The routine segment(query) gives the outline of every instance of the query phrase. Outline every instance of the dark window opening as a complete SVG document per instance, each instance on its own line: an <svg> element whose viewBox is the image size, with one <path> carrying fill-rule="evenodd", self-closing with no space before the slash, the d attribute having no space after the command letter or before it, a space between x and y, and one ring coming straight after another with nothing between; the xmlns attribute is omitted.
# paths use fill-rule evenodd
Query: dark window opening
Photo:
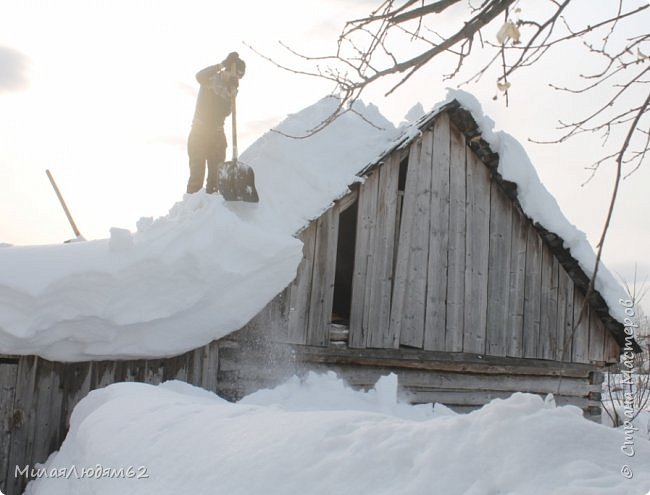
<svg viewBox="0 0 650 495"><path fill-rule="evenodd" d="M408 166L408 156L406 156L400 163L398 182L398 191L405 192L406 181Z"/></svg>
<svg viewBox="0 0 650 495"><path fill-rule="evenodd" d="M408 169L408 161L409 157L408 155L402 159L400 163L398 179L397 205L395 223L395 230L394 245L395 247L393 255L393 273L395 273L398 249L401 225L402 221L402 215L405 191Z"/></svg>
<svg viewBox="0 0 650 495"><path fill-rule="evenodd" d="M332 323L343 325L349 325L351 309L352 289L354 270L357 218L357 203L356 201L340 214L339 221L333 301L331 319Z"/></svg>

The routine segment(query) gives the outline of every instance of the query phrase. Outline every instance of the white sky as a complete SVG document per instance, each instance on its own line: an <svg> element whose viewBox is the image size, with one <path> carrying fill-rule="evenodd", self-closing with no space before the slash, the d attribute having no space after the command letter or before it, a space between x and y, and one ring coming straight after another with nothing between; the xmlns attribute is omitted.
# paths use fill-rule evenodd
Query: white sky
<svg viewBox="0 0 650 495"><path fill-rule="evenodd" d="M333 88L322 81L283 72L251 52L243 43L287 61L277 42L281 40L303 52L319 54L333 47L343 22L367 13L377 2L333 0L286 0L235 2L150 0L109 1L89 0L2 2L0 21L0 242L15 244L59 243L73 236L44 171L51 169L83 235L88 239L108 237L111 226L133 229L139 217L164 215L183 195L188 173L185 145L198 89L193 75L201 68L220 61L228 52L236 49L247 62L247 74L241 84L238 105L240 151L286 115L311 104ZM558 201L569 220L586 232L593 245L599 236L611 191L613 169L604 169L593 181L581 188L589 173L583 169L603 152L598 136L586 136L561 146L526 143L528 138L552 138L558 118L571 118L584 102L549 90L547 82L571 82L570 73L593 71L593 62L566 47L550 55L537 68L514 78L509 109L502 100L494 101L494 77L486 77L480 84L463 87L478 96L487 112L501 128L523 141L544 183ZM604 256L611 270L629 277L635 262L639 264L642 279L650 274L650 224L647 189L650 173L647 165L624 182ZM444 97L445 87L455 84L441 80L440 73L449 68L438 65L429 67L386 99L386 82L370 90L363 99L376 103L388 118L398 123L412 105L419 101L428 109ZM605 3L588 1L589 11L580 11L580 16L597 15ZM647 31L649 14L630 27ZM533 3L521 0L522 16ZM638 5L640 0L629 0L628 5Z"/></svg>

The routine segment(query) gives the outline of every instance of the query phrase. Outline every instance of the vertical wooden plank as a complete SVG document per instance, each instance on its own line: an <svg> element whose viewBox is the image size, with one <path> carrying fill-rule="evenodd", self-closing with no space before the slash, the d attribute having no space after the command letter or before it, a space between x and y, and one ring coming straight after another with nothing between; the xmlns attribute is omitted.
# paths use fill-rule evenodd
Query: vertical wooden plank
<svg viewBox="0 0 650 495"><path fill-rule="evenodd" d="M481 354L485 353L486 322L487 316L488 260L490 200L490 180L488 168L468 149L467 154L467 187L466 214L467 220L466 247L465 292L465 331L463 347L464 352Z"/></svg>
<svg viewBox="0 0 650 495"><path fill-rule="evenodd" d="M151 359L145 361L145 368L143 382L148 384L157 385L161 383L165 374L165 359Z"/></svg>
<svg viewBox="0 0 650 495"><path fill-rule="evenodd" d="M400 249L404 243L409 248L404 254L406 269L405 285L402 294L402 303L400 337L400 345L422 348L424 343L424 333L429 246L430 228L430 213L431 173L433 134L430 130L423 133L418 152L411 155L416 159L409 163L408 174L418 179L414 182L407 179L407 184L405 192L405 207L404 216L411 210L413 216L409 224L409 229L404 231L404 235L409 235L409 239L405 240L404 236L400 236Z"/></svg>
<svg viewBox="0 0 650 495"><path fill-rule="evenodd" d="M528 225L528 219L517 209L512 207L511 257L509 271L509 297L507 331L507 355L511 357L523 357L524 296L525 291Z"/></svg>
<svg viewBox="0 0 650 495"><path fill-rule="evenodd" d="M208 345L204 346L203 351L202 373L201 378L201 387L207 390L217 392L219 361L219 346L218 341L213 341Z"/></svg>
<svg viewBox="0 0 650 495"><path fill-rule="evenodd" d="M453 124L450 128L450 198L448 252L448 277L446 315L445 350L451 352L462 352L463 344L465 296L465 258L466 204L466 150L465 137Z"/></svg>
<svg viewBox="0 0 650 495"><path fill-rule="evenodd" d="M18 364L13 362L4 362L0 359L0 490L4 490L8 483L9 476L13 477L14 473L13 466L11 472L9 464L10 443L13 426L14 403L16 388L16 384L18 369Z"/></svg>
<svg viewBox="0 0 650 495"><path fill-rule="evenodd" d="M562 340L560 360L566 362L572 362L573 344L573 330L574 316L575 294L575 285L572 279L569 278L566 294L566 301L564 331L564 336Z"/></svg>
<svg viewBox="0 0 650 495"><path fill-rule="evenodd" d="M195 349L192 352L193 355L191 360L192 366L190 370L190 374L189 383L195 386L201 387L202 380L204 359L206 354L205 349L210 347L207 345Z"/></svg>
<svg viewBox="0 0 650 495"><path fill-rule="evenodd" d="M132 381L129 376L128 362L124 361L117 361L113 363L112 371L112 375L106 385L109 385L113 383L116 383Z"/></svg>
<svg viewBox="0 0 650 495"><path fill-rule="evenodd" d="M396 249L395 274L391 307L390 325L389 332L395 336L395 349L399 346L401 339L401 334L404 327L404 315L407 287L409 283L409 263L411 251L412 232L415 228L416 204L417 197L416 193L419 177L418 167L422 150L422 138L410 144L405 190L402 207L400 228L398 234L398 243Z"/></svg>
<svg viewBox="0 0 650 495"><path fill-rule="evenodd" d="M63 370L63 381L62 386L63 400L61 432L68 431L70 417L74 408L80 400L84 398L90 391L92 370L93 362L81 362L79 363L65 363Z"/></svg>
<svg viewBox="0 0 650 495"><path fill-rule="evenodd" d="M619 345L608 330L605 337L604 357L605 362L610 363L616 363L619 361L620 349Z"/></svg>
<svg viewBox="0 0 650 495"><path fill-rule="evenodd" d="M359 192L357 220L357 227L351 307L349 329L349 346L355 348L364 348L368 339L368 333L374 330L369 325L368 319L363 316L368 314L370 304L368 300L373 288L373 282L371 278L371 269L374 253L373 245L376 228L377 206L377 199L380 173L376 169L365 181L361 186Z"/></svg>
<svg viewBox="0 0 650 495"><path fill-rule="evenodd" d="M523 357L532 358L538 357L538 348L540 331L541 305L541 278L542 256L542 242L541 238L533 226L530 223L528 227L527 240L526 271L524 298L523 354Z"/></svg>
<svg viewBox="0 0 650 495"><path fill-rule="evenodd" d="M192 353L190 352L182 355L177 358L172 358L177 360L178 364L176 368L176 373L171 377L166 379L180 380L181 381L188 382L189 376L188 377L189 364L189 360ZM135 381L140 381L136 379Z"/></svg>
<svg viewBox="0 0 650 495"><path fill-rule="evenodd" d="M400 164L400 154L395 152L380 169L377 212L377 228L374 240L374 255L369 282L370 286L369 297L370 295L368 326L370 330L367 336L367 347L392 348L398 346L396 335L390 332L390 314L394 269L395 243L397 223L398 195L398 184Z"/></svg>
<svg viewBox="0 0 650 495"><path fill-rule="evenodd" d="M121 380L129 382L143 382L146 370L146 360L130 360L128 361L120 361L118 366L122 369L123 376L122 374ZM170 361L176 362L177 358L169 358ZM169 377L165 379L172 379Z"/></svg>
<svg viewBox="0 0 650 495"><path fill-rule="evenodd" d="M44 462L52 451L58 447L59 429L61 422L61 416L63 399L60 381L63 364L40 359L37 370L36 390L34 403L36 428L34 432L32 462Z"/></svg>
<svg viewBox="0 0 650 495"><path fill-rule="evenodd" d="M296 277L290 286L290 307L288 333L288 342L295 344L305 344L307 341L307 331L309 320L309 312L311 296L311 291L315 253L315 246L317 226L317 222L315 220L304 230L297 236L303 243L303 258L298 267Z"/></svg>
<svg viewBox="0 0 650 495"><path fill-rule="evenodd" d="M272 319L268 322L270 331L269 334L270 338L275 342L280 342L285 343L288 341L290 306L290 286L288 286L277 296L273 299L272 304L273 310Z"/></svg>
<svg viewBox="0 0 650 495"><path fill-rule="evenodd" d="M571 332L572 312L570 316L567 307L570 300L572 308L573 295L572 290L573 282L564 268L559 265L558 272L558 294L557 309L556 334L557 348L555 354L554 359L560 361L564 360L565 339L567 334Z"/></svg>
<svg viewBox="0 0 650 495"><path fill-rule="evenodd" d="M331 318L331 314L335 272L335 264L338 228L338 209L330 208L317 221L315 256L311 292L311 298L310 302L307 344L326 347L329 343L329 325Z"/></svg>
<svg viewBox="0 0 650 495"><path fill-rule="evenodd" d="M540 335L538 357L542 359L554 359L557 351L557 319L558 305L557 301L558 297L558 274L559 264L557 259L546 245L543 245L542 256L542 266L540 310Z"/></svg>
<svg viewBox="0 0 650 495"><path fill-rule="evenodd" d="M256 340L265 345L275 342L287 343L288 337L288 324L289 313L288 302L290 298L290 286L289 286L279 293L256 315L241 329L249 335L255 335ZM193 353L188 353L189 364L188 365L188 370L194 369L193 360Z"/></svg>
<svg viewBox="0 0 650 495"><path fill-rule="evenodd" d="M511 202L496 182L492 182L491 201L490 210L488 276L488 295L486 333L486 354L496 356L506 356L508 344L508 327L510 300L510 280L511 258L512 213L513 207Z"/></svg>
<svg viewBox="0 0 650 495"><path fill-rule="evenodd" d="M22 493L25 481L23 477L15 478L15 466L23 467L35 461L34 454L34 441L36 429L36 410L35 406L37 389L36 390L38 364L40 359L34 356L22 356L19 360L16 383L13 420L14 425L8 463L9 469L6 490L7 494L14 493Z"/></svg>
<svg viewBox="0 0 650 495"><path fill-rule="evenodd" d="M449 210L450 206L449 185L450 139L450 123L448 114L444 113L435 120L433 131L432 179L431 186L429 256L427 282L428 280L425 323L424 348L428 350L445 350L445 342L446 312L449 233Z"/></svg>
<svg viewBox="0 0 650 495"><path fill-rule="evenodd" d="M116 377L117 367L117 362L111 361L98 361L93 364L91 380L91 390L102 388L110 384L111 384L121 380Z"/></svg>
<svg viewBox="0 0 650 495"><path fill-rule="evenodd" d="M573 325L572 333L573 349L572 355L574 362L583 363L588 363L589 336L589 306L585 308L581 318L579 318L581 312L585 301L584 295L582 291L576 288L574 292Z"/></svg>
<svg viewBox="0 0 650 495"><path fill-rule="evenodd" d="M588 358L590 362L595 362L600 364L604 363L605 348L605 336L606 330L604 325L598 316L594 311L590 311L589 328L589 341Z"/></svg>

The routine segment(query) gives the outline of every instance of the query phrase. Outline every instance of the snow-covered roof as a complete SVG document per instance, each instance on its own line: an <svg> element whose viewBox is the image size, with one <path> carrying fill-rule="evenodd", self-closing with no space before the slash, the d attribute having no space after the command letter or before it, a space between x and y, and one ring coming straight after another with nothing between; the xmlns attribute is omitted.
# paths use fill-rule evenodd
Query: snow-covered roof
<svg viewBox="0 0 650 495"><path fill-rule="evenodd" d="M255 205L224 202L222 198L201 193L185 196L163 218L139 220L136 233L114 227L109 239L59 245L0 248L0 354L34 354L58 361L72 361L172 356L202 346L242 327L293 280L302 255L300 242L293 235L349 191L348 186L361 180L364 171L380 162L390 151L411 141L441 110L448 109L454 100L473 115L483 138L499 156L498 171L505 180L517 183L517 197L526 215L560 237L587 277L593 268L594 254L584 234L567 221L553 198L542 185L522 146L504 131L495 132L493 122L483 115L480 105L470 94L452 91L447 100L416 122L396 127L382 116L376 107L359 102L322 131L307 139L290 139L283 134L300 135L326 118L339 103L330 96L287 118L252 144L239 158L254 168L261 201ZM601 266L596 287L619 322L624 316L617 302L624 293L612 275Z"/></svg>

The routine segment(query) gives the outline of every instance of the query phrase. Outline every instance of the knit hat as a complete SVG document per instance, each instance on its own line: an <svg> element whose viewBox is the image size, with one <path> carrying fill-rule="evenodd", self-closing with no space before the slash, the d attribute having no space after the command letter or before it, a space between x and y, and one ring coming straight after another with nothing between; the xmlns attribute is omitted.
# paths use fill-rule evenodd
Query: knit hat
<svg viewBox="0 0 650 495"><path fill-rule="evenodd" d="M243 60L239 58L238 52L231 52L221 64L229 70L234 62L236 65L236 70L237 76L240 80L244 76L246 68L246 64Z"/></svg>

